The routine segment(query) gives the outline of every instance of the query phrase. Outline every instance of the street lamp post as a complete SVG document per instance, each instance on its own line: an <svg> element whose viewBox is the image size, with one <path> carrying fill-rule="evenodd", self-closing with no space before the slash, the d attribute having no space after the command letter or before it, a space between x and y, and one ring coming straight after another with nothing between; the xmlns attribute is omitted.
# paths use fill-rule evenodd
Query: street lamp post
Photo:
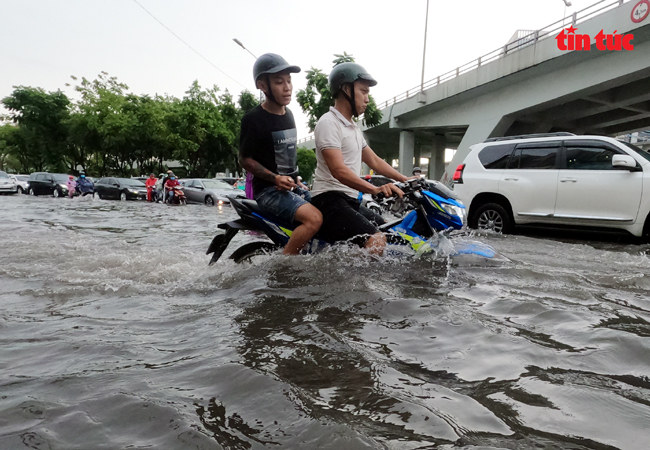
<svg viewBox="0 0 650 450"><path fill-rule="evenodd" d="M563 19L563 26L565 25L566 13L566 8L572 6L571 2L568 0L563 0L563 1L565 5Z"/></svg>
<svg viewBox="0 0 650 450"><path fill-rule="evenodd" d="M248 49L243 45L243 43L236 38L233 38L233 41L250 54L256 59L258 58ZM264 102L263 101L263 97L261 89L260 91L260 103Z"/></svg>
<svg viewBox="0 0 650 450"><path fill-rule="evenodd" d="M256 59L258 58L249 50L243 45L241 41L240 42L237 38L233 38L233 41L250 54Z"/></svg>
<svg viewBox="0 0 650 450"><path fill-rule="evenodd" d="M425 69L426 46L427 39L428 17L429 4L429 0L427 0L427 4L425 20L424 46L423 53L422 73L421 78L421 92L423 92L424 77Z"/></svg>

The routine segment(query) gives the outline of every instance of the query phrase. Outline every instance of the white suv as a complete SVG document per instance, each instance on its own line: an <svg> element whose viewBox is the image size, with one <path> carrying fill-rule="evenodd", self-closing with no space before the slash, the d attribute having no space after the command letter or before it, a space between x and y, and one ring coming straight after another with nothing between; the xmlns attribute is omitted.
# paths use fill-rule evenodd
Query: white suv
<svg viewBox="0 0 650 450"><path fill-rule="evenodd" d="M533 224L620 229L639 237L650 235L650 154L630 144L602 136L578 136L568 133L550 133L548 134L493 138L471 147L470 152L454 174L454 190L468 208L469 227L506 233L511 232L515 225Z"/></svg>

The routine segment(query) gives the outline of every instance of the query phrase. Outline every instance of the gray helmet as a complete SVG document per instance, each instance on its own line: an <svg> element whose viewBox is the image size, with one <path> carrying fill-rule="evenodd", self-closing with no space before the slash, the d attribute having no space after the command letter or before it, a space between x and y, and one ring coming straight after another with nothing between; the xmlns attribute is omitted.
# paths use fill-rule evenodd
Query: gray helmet
<svg viewBox="0 0 650 450"><path fill-rule="evenodd" d="M290 65L284 58L279 55L271 53L266 53L259 57L254 64L253 70L254 80L256 84L262 75L267 75L287 71L290 73L298 73L301 71L300 67L294 65Z"/></svg>
<svg viewBox="0 0 650 450"><path fill-rule="evenodd" d="M412 172L412 173L414 176L416 172L420 172L420 173L422 172L421 168L416 166L417 167L413 167Z"/></svg>
<svg viewBox="0 0 650 450"><path fill-rule="evenodd" d="M333 68L328 78L330 91L334 95L340 90L345 83L353 83L359 80L364 80L368 82L370 86L375 86L377 82L361 65L351 62L346 62L338 65Z"/></svg>

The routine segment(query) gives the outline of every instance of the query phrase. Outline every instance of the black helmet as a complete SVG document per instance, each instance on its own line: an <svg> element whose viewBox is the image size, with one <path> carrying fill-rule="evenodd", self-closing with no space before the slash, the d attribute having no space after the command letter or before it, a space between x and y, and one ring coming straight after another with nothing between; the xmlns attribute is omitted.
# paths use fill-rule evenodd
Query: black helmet
<svg viewBox="0 0 650 450"><path fill-rule="evenodd" d="M290 65L284 58L279 55L271 53L266 53L259 57L254 64L253 70L254 80L256 84L262 75L267 75L287 71L290 73L298 73L301 71L300 67L294 65Z"/></svg>
<svg viewBox="0 0 650 450"><path fill-rule="evenodd" d="M340 90L345 83L353 83L359 80L364 80L368 82L371 87L377 85L377 81L360 65L352 62L346 62L338 65L333 68L328 78L330 92L334 95Z"/></svg>
<svg viewBox="0 0 650 450"><path fill-rule="evenodd" d="M342 63L334 67L328 78L328 80L330 91L333 97L341 90L344 84L348 83L352 84L351 95L349 95L344 91L341 92L350 104L353 116L357 117L358 113L356 107L353 82L360 80L368 81L369 86L375 86L377 82L361 65L350 62L345 63Z"/></svg>
<svg viewBox="0 0 650 450"><path fill-rule="evenodd" d="M414 176L416 172L420 172L420 173L422 172L421 168L416 166L417 167L413 167L412 173Z"/></svg>

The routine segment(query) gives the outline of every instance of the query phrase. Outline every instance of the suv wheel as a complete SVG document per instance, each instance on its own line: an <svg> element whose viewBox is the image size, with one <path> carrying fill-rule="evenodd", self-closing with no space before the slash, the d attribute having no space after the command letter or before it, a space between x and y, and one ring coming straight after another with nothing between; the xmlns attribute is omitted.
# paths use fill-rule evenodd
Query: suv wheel
<svg viewBox="0 0 650 450"><path fill-rule="evenodd" d="M34 189L30 187L28 191L29 195L34 196L36 195L34 190L32 190Z"/></svg>
<svg viewBox="0 0 650 450"><path fill-rule="evenodd" d="M206 206L214 206L215 203L213 198L210 196L206 196L205 200L204 202Z"/></svg>
<svg viewBox="0 0 650 450"><path fill-rule="evenodd" d="M470 227L481 230L490 230L499 233L507 234L511 232L513 228L513 222L507 211L500 204L494 203L489 203L479 207L473 215L470 221Z"/></svg>
<svg viewBox="0 0 650 450"><path fill-rule="evenodd" d="M52 195L56 198L60 197L60 193L56 187L53 191Z"/></svg>
<svg viewBox="0 0 650 450"><path fill-rule="evenodd" d="M126 201L127 199L126 193L122 192L120 195L120 200L122 201Z"/></svg>

